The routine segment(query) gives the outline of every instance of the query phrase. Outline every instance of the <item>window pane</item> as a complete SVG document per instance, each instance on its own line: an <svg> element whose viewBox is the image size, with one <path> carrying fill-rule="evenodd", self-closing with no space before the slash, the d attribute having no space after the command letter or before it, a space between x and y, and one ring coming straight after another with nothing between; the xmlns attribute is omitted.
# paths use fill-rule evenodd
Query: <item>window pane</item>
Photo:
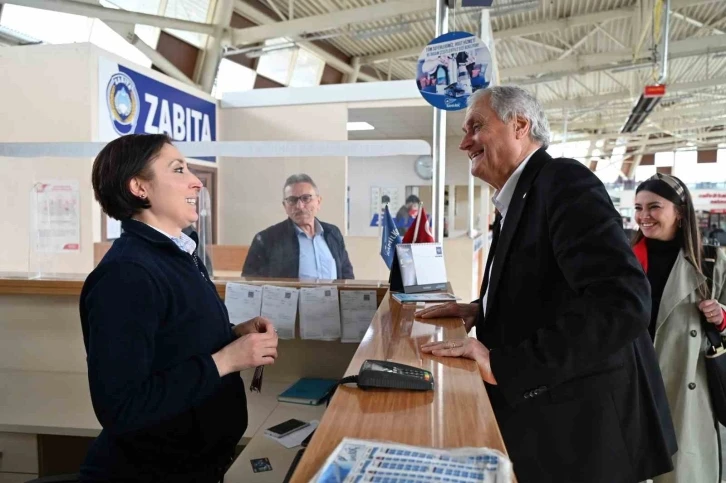
<svg viewBox="0 0 726 483"><path fill-rule="evenodd" d="M289 86L294 87L300 87L315 86L319 85L325 63L317 56L301 48L299 49Z"/></svg>
<svg viewBox="0 0 726 483"><path fill-rule="evenodd" d="M2 15L0 22L3 26L30 36L47 43L57 44L88 42L93 20L86 17L63 13L8 4L3 4L2 9Z"/></svg>
<svg viewBox="0 0 726 483"><path fill-rule="evenodd" d="M101 48L145 67L151 67L152 63L147 57L102 21L95 19L93 23L89 40L95 45Z"/></svg>
<svg viewBox="0 0 726 483"><path fill-rule="evenodd" d="M101 0L101 5L109 7L153 15L159 15L160 4L160 0ZM154 49L157 47L160 29L156 27L139 24L135 24L134 33L143 41Z"/></svg>
<svg viewBox="0 0 726 483"><path fill-rule="evenodd" d="M265 46L281 45L281 48L277 50L271 50L260 56L257 68L258 73L281 84L286 85L288 84L293 56L296 48L291 44L288 48L285 44L289 43L289 39L282 38L265 41Z"/></svg>
<svg viewBox="0 0 726 483"><path fill-rule="evenodd" d="M209 0L168 0L165 12L165 16L197 22L206 23L210 2ZM179 38L199 48L204 48L207 37L205 34L171 29L164 29L178 38Z"/></svg>
<svg viewBox="0 0 726 483"><path fill-rule="evenodd" d="M220 63L212 95L220 100L226 92L236 92L252 90L254 86L256 75L255 71L248 68L228 59L222 59Z"/></svg>

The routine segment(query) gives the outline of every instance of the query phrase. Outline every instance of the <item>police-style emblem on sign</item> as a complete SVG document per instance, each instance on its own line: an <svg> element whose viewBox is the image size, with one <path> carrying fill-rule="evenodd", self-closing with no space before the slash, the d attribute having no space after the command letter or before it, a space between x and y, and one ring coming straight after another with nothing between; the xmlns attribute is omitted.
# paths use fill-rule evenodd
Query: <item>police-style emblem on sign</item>
<svg viewBox="0 0 726 483"><path fill-rule="evenodd" d="M114 129L118 134L123 135L133 133L136 126L139 115L140 106L138 94L136 87L132 79L124 73L116 73L111 78L107 87L106 100Z"/></svg>

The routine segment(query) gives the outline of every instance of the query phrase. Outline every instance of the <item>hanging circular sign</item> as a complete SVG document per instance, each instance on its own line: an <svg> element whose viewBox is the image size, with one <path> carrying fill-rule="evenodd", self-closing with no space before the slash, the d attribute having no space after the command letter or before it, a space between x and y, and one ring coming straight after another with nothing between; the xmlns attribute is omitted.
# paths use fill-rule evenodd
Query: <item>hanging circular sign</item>
<svg viewBox="0 0 726 483"><path fill-rule="evenodd" d="M466 108L468 97L477 90L488 87L491 81L491 55L485 43L470 33L457 31L441 35L430 42L424 49L418 60L416 82L422 96L431 106L449 111L454 111Z"/></svg>

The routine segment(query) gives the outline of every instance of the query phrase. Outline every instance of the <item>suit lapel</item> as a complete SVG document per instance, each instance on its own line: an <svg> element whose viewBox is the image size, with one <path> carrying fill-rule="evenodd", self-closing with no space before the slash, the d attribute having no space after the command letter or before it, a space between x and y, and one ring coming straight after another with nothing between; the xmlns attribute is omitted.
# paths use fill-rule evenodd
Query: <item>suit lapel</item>
<svg viewBox="0 0 726 483"><path fill-rule="evenodd" d="M705 277L696 271L690 263L685 257L683 251L680 251L670 273L663 291L656 321L656 333L677 305L697 289L699 285L705 282Z"/></svg>
<svg viewBox="0 0 726 483"><path fill-rule="evenodd" d="M526 201L526 195L544 164L552 158L541 148L532 155L519 178L506 214L494 256L488 288L487 304L485 316L489 311L495 298L503 268L512 239L521 218Z"/></svg>

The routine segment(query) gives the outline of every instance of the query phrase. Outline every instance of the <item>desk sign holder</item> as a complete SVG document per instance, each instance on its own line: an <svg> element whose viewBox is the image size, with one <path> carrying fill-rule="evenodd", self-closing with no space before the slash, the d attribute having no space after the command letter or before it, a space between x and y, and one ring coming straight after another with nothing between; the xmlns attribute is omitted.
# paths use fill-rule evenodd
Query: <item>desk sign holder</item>
<svg viewBox="0 0 726 483"><path fill-rule="evenodd" d="M389 279L390 289L395 292L416 293L447 290L447 280L442 243L417 243L415 244L400 244L396 245Z"/></svg>

